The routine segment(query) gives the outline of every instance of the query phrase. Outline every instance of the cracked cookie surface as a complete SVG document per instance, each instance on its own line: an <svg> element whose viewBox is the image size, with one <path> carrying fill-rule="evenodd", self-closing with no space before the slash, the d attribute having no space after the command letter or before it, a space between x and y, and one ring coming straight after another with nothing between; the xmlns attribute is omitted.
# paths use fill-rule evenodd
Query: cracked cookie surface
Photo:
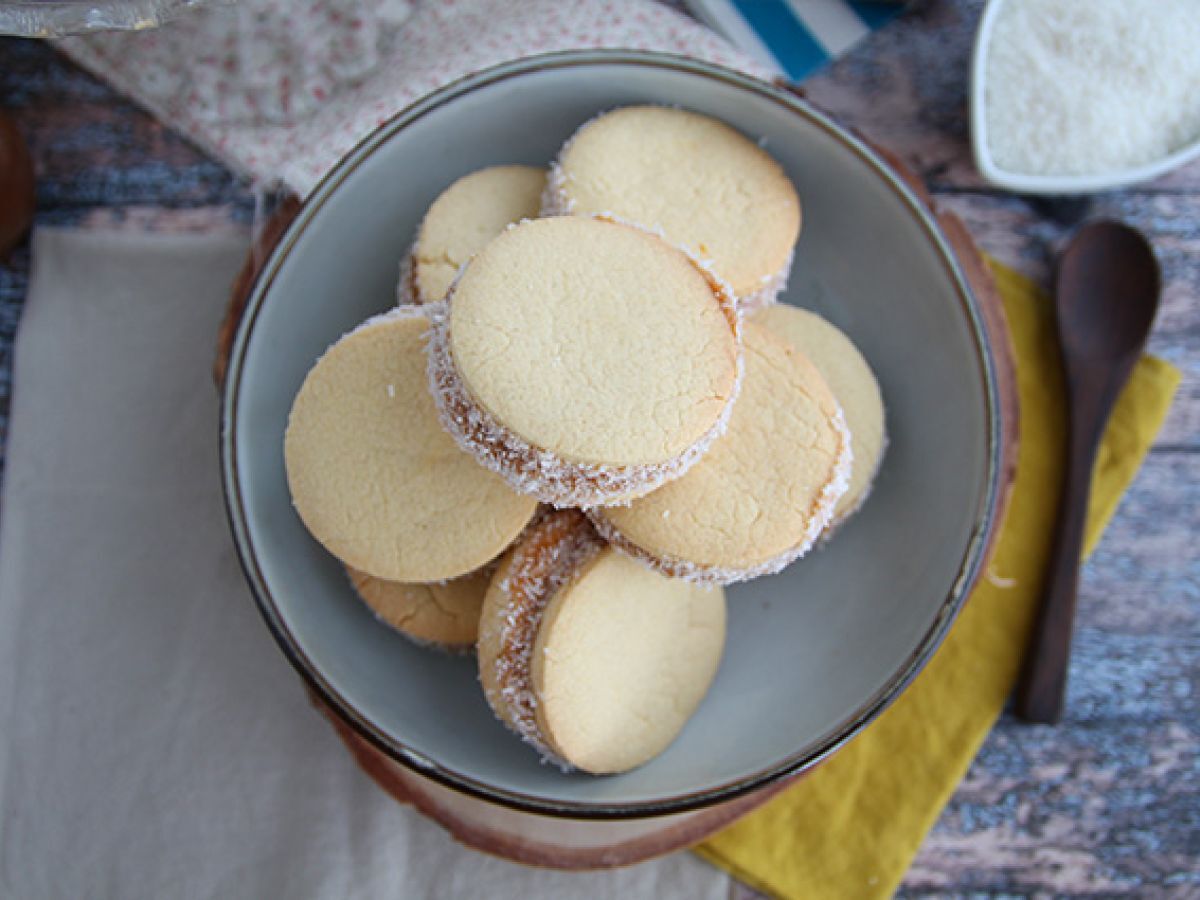
<svg viewBox="0 0 1200 900"><path fill-rule="evenodd" d="M668 574L703 582L728 583L775 572L808 550L830 520L835 503L845 491L851 468L850 442L841 411L828 386L811 362L760 326L750 322L744 326L745 372L743 388L726 433L714 443L707 455L684 476L622 507L599 508L590 513L599 531L618 546Z"/></svg>
<svg viewBox="0 0 1200 900"><path fill-rule="evenodd" d="M419 644L430 645L453 652L469 652L477 641L480 612L492 571L491 566L485 566L482 570L440 583L403 583L379 579L348 567L347 573L357 594L380 621Z"/></svg>
<svg viewBox="0 0 1200 900"><path fill-rule="evenodd" d="M430 347L430 378L446 427L483 462L519 488L557 506L587 506L626 499L673 478L693 463L723 428L737 390L740 361L737 318L732 299L720 284L685 254L643 229L601 219L559 217L523 222L505 231L474 258L448 293L448 308L437 315Z"/></svg>
<svg viewBox="0 0 1200 900"><path fill-rule="evenodd" d="M411 306L371 319L335 343L310 370L293 403L283 444L287 481L295 508L311 534L342 563L379 578L400 582L432 582L468 574L496 557L519 534L535 513L536 500L521 495L461 450L442 428L427 386L424 336L430 326L426 312Z"/></svg>
<svg viewBox="0 0 1200 900"><path fill-rule="evenodd" d="M847 491L835 507L830 527L835 528L858 509L869 494L887 445L884 404L877 380L863 355L841 330L816 313L785 304L777 304L754 314L751 319L805 355L822 374L842 409L850 432L854 463Z"/></svg>

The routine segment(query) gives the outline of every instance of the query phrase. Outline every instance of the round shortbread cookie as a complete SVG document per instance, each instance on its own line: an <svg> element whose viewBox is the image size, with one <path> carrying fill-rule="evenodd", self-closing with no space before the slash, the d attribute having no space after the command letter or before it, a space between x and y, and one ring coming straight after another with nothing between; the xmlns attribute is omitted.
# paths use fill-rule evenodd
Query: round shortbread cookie
<svg viewBox="0 0 1200 900"><path fill-rule="evenodd" d="M667 107L637 106L608 111L584 124L564 146L552 166L542 206L543 215L582 215L607 214L662 231L667 240L712 263L715 273L728 282L743 304L753 307L770 302L786 284L793 251L801 227L801 207L794 186L777 162L755 143L722 122L688 111Z"/></svg>
<svg viewBox="0 0 1200 900"><path fill-rule="evenodd" d="M398 582L433 582L468 574L488 562L506 548L532 518L537 502L512 490L503 480L480 465L444 432L428 390L423 338L430 324L425 312L409 307L370 320L334 344L309 372L290 409L284 449L288 484L296 510L312 535L343 563L375 577Z"/></svg>
<svg viewBox="0 0 1200 900"><path fill-rule="evenodd" d="M577 571L567 585L554 594L546 606L535 643L531 669L539 730L555 755L592 774L618 773L640 766L662 752L674 740L704 698L719 666L725 644L726 606L722 588L700 586L659 574L608 546Z"/></svg>
<svg viewBox="0 0 1200 900"><path fill-rule="evenodd" d="M815 313L784 304L780 304L756 313L751 320L761 325L805 355L822 374L842 409L850 432L854 463L848 489L835 507L831 527L835 527L856 511L868 496L886 447L885 411L878 382L862 354L842 331Z"/></svg>
<svg viewBox="0 0 1200 900"><path fill-rule="evenodd" d="M544 169L520 165L504 165L485 168L460 178L438 196L425 215L400 277L399 302L428 303L442 299L462 266L510 224L537 216L546 179Z"/></svg>
<svg viewBox="0 0 1200 900"><path fill-rule="evenodd" d="M521 222L488 244L464 270L447 295L447 308L435 315L430 348L430 381L445 425L462 446L520 490L556 506L589 506L630 499L676 477L696 462L725 426L737 391L740 366L739 325L732 295L682 252L640 228L598 219L562 217Z"/></svg>
<svg viewBox="0 0 1200 900"><path fill-rule="evenodd" d="M753 322L743 329L746 372L742 391L726 433L688 474L625 506L589 511L602 535L666 573L700 582L729 583L776 572L807 551L825 528L849 481L852 455L850 441L841 410L821 375L806 358Z"/></svg>
<svg viewBox="0 0 1200 900"><path fill-rule="evenodd" d="M347 567L347 573L357 594L379 620L419 644L430 645L453 652L466 652L473 649L477 639L480 611L493 569L487 566L476 572L443 582L424 584L387 581Z"/></svg>
<svg viewBox="0 0 1200 900"><path fill-rule="evenodd" d="M626 771L655 757L675 738L705 694L719 665L725 639L725 604L722 590L703 588L660 575L606 546L578 511L560 511L542 522L502 561L484 600L478 649L481 680L489 702L499 718L552 761L598 774Z"/></svg>

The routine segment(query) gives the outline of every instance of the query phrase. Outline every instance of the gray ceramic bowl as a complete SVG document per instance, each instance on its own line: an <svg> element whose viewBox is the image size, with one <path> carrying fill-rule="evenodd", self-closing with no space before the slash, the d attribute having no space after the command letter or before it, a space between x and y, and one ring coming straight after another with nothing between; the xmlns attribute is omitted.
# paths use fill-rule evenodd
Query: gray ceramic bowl
<svg viewBox="0 0 1200 900"><path fill-rule="evenodd" d="M998 495L999 421L992 361L974 300L939 232L914 198L869 149L787 92L706 64L639 52L576 52L528 59L461 80L411 106L363 142L319 185L275 251L255 287L233 349L222 411L222 462L232 527L250 583L269 627L299 672L353 727L392 757L443 783L516 808L580 817L627 817L690 809L740 794L813 765L838 748L895 699L938 646L976 575ZM398 264L426 207L454 178L497 162L545 165L577 126L600 110L631 103L677 104L722 119L758 140L785 166L803 199L805 220L786 301L815 309L846 330L878 373L887 407L890 446L871 499L828 545L778 575L731 588L728 649L713 688L692 721L663 755L636 771L613 777L570 776L544 764L493 717L480 690L473 661L420 649L383 627L355 598L339 565L311 539L291 507L283 470L282 436L292 400L313 360L340 335L392 303Z"/></svg>

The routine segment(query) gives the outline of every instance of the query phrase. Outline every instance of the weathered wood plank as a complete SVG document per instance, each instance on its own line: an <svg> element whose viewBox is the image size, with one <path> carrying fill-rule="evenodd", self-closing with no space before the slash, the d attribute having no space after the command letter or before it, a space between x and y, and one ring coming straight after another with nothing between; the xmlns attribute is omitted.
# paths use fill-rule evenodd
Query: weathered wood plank
<svg viewBox="0 0 1200 900"><path fill-rule="evenodd" d="M900 897L938 896L1173 897L1195 896L1200 890L1200 874L1196 867L1195 795L1175 784L1179 776L1188 774L1196 753L1196 735L1179 722L1107 724L1056 731L1004 722L996 731L908 874Z"/></svg>
<svg viewBox="0 0 1200 900"><path fill-rule="evenodd" d="M31 147L38 176L39 221L70 223L92 207L116 207L128 205L192 206L230 205L246 216L251 208L249 191L223 166L202 154L197 148L41 42L0 37L0 103L13 114Z"/></svg>

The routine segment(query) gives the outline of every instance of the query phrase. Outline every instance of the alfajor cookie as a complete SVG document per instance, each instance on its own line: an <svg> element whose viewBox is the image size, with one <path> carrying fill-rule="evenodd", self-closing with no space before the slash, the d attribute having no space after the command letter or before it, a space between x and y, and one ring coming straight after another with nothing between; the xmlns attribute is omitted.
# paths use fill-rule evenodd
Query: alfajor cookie
<svg viewBox="0 0 1200 900"><path fill-rule="evenodd" d="M643 764L667 748L702 701L719 666L725 642L725 599L722 591L664 577L604 544L577 511L560 511L537 526L503 559L484 600L477 657L485 693L498 717L551 760L595 774L623 772Z"/></svg>
<svg viewBox="0 0 1200 900"><path fill-rule="evenodd" d="M623 549L668 574L700 582L729 583L776 572L808 550L828 523L850 477L852 450L843 415L824 379L807 359L752 321L744 325L745 374L741 394L725 434L715 442L708 454L684 476L625 506L589 511L600 533Z"/></svg>
<svg viewBox="0 0 1200 900"><path fill-rule="evenodd" d="M550 596L562 588L575 570L598 555L605 544L581 513L571 510L552 512L528 530L522 539L501 559L484 598L479 621L477 651L480 679L486 697L497 718L545 755L552 755L536 724L536 699L532 691L530 662L542 613Z"/></svg>
<svg viewBox="0 0 1200 900"><path fill-rule="evenodd" d="M430 324L424 311L409 306L370 320L334 344L309 371L292 405L284 442L286 475L294 506L308 530L326 549L345 564L377 578L400 582L432 582L467 574L495 558L520 533L535 513L536 501L513 491L504 481L461 450L442 428L428 388L423 340Z"/></svg>
<svg viewBox="0 0 1200 900"><path fill-rule="evenodd" d="M401 303L429 303L442 299L461 267L508 225L538 215L545 179L545 169L519 165L504 165L482 169L458 179L435 200L424 217L410 253L402 268L398 297Z"/></svg>
<svg viewBox="0 0 1200 900"><path fill-rule="evenodd" d="M682 109L637 105L608 112L586 122L564 146L551 169L542 206L542 215L608 215L662 231L667 239L713 265L714 272L728 282L744 307L768 304L785 287L801 222L801 207L795 188L780 166L761 147L724 123Z"/></svg>
<svg viewBox="0 0 1200 900"><path fill-rule="evenodd" d="M885 411L878 382L864 357L842 331L817 314L785 304L779 304L756 313L751 319L805 355L822 374L842 409L850 432L854 463L848 488L834 509L831 527L835 527L856 511L868 496L886 447Z"/></svg>
<svg viewBox="0 0 1200 900"><path fill-rule="evenodd" d="M587 506L627 500L687 471L722 431L736 395L740 362L738 316L728 291L684 253L643 229L583 216L523 221L493 240L467 265L447 296L447 306L436 315L430 345L430 382L446 428L487 467L504 476L515 488L556 506Z"/></svg>
<svg viewBox="0 0 1200 900"><path fill-rule="evenodd" d="M469 652L477 641L480 610L493 570L490 565L479 571L443 582L423 584L387 581L347 567L347 573L356 593L380 621L417 643L453 652Z"/></svg>

